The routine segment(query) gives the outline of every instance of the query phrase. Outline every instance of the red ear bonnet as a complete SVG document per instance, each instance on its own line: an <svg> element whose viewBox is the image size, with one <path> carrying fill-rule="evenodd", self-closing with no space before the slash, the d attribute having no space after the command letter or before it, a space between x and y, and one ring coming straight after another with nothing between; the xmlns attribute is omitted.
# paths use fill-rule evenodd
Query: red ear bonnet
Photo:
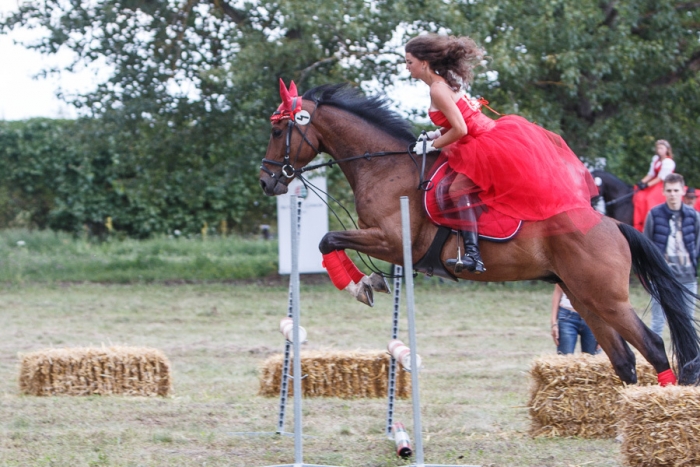
<svg viewBox="0 0 700 467"><path fill-rule="evenodd" d="M292 118L295 114L301 110L302 104L302 99L299 95L295 84L292 80L290 83L289 91L286 87L282 79L280 77L280 95L282 102L271 118L273 122L288 118Z"/></svg>

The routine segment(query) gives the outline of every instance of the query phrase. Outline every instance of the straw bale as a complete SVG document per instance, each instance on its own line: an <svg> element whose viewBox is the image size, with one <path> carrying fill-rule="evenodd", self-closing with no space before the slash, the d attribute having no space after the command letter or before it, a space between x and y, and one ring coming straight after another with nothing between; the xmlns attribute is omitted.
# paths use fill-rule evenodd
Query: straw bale
<svg viewBox="0 0 700 467"><path fill-rule="evenodd" d="M529 407L531 422L530 432L533 437L568 437L575 436L587 438L614 438L616 434L616 424L620 414L619 392L625 386L615 374L608 358L604 355L574 354L570 355L554 355L538 358L533 362L530 372L532 380ZM637 359L638 385L657 385L656 373L646 361Z"/></svg>
<svg viewBox="0 0 700 467"><path fill-rule="evenodd" d="M386 397L389 377L390 357L383 349L375 351L308 351L301 352L302 384L303 397L377 398ZM271 357L264 361L260 370L260 384L259 395L270 397L279 396L284 356L280 354ZM398 365L396 377L396 398L407 398L410 393L410 374ZM292 379L289 379L289 396L293 395ZM290 359L290 374L292 374L292 363Z"/></svg>
<svg viewBox="0 0 700 467"><path fill-rule="evenodd" d="M624 464L635 467L660 466L696 466L700 464L700 388L692 386L652 386L648 387L630 387L621 391L621 404L619 430L622 440L621 451Z"/></svg>
<svg viewBox="0 0 700 467"><path fill-rule="evenodd" d="M19 382L21 393L38 396L59 395L109 395L166 396L171 392L171 380L170 363L165 355L159 350L150 348L113 346L106 348L69 348L44 350L20 355L21 360Z"/></svg>

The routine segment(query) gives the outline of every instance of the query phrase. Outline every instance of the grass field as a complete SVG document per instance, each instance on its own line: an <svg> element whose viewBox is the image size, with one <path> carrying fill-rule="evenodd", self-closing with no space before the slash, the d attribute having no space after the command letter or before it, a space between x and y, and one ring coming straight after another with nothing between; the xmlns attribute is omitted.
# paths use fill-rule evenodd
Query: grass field
<svg viewBox="0 0 700 467"><path fill-rule="evenodd" d="M250 238L210 236L205 239L199 236L193 238L166 236L143 240L107 238L106 242L74 237L64 233L45 231L30 231L18 229L0 231L0 281L20 284L28 282L81 282L85 281L119 283L179 281L217 281L265 277L277 271L277 242Z"/></svg>
<svg viewBox="0 0 700 467"><path fill-rule="evenodd" d="M0 466L229 466L252 467L293 462L293 438L237 436L235 432L274 432L279 400L258 397L257 369L265 358L283 349L283 338L276 329L287 308L287 285L283 280L270 284L137 284L121 285L38 283L2 286L0 305ZM418 278L416 294L419 351L426 367L421 373L425 454L429 463L476 464L491 466L619 466L619 445L612 440L532 439L527 435L528 366L534 357L555 352L549 334L549 285L443 284ZM105 344L143 345L162 349L171 360L174 376L174 396L169 398L86 397L31 397L18 394L18 353L48 348ZM406 465L393 454L393 445L383 437L386 400L307 399L304 404L305 462L358 467L382 467ZM302 278L302 323L309 332L309 349L382 349L387 343L391 328L391 296L377 296L375 308L368 308L335 289L324 280ZM410 401L400 401L396 415L412 432ZM648 301L638 287L632 292L635 305L642 310ZM402 335L405 339L405 312L402 317ZM290 407L287 429L293 427Z"/></svg>

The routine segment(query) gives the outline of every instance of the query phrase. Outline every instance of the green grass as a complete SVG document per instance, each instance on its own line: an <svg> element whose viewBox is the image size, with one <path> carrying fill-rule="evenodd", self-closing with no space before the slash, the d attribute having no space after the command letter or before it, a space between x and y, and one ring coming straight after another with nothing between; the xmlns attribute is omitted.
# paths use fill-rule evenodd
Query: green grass
<svg viewBox="0 0 700 467"><path fill-rule="evenodd" d="M84 281L121 283L163 281L216 281L265 277L277 271L277 242L235 237L182 238L162 237L149 240L111 239L103 242L91 241L48 231L5 230L0 233L0 282L20 283L31 282L80 282Z"/></svg>
<svg viewBox="0 0 700 467"><path fill-rule="evenodd" d="M270 432L276 429L278 399L257 397L259 365L268 357L283 350L283 339L277 329L287 310L287 284L269 287L241 283L153 284L34 283L0 285L0 455L0 466L219 466L254 467L294 462L293 438L237 436L234 432ZM619 466L619 444L611 440L555 439L531 439L528 434L528 369L534 357L555 352L549 333L550 285L444 284L418 277L416 293L418 348L425 365L420 377L426 461L431 463L478 464L489 466ZM172 362L175 394L170 398L110 397L31 397L18 394L18 353L49 348L105 344L148 346L162 349ZM304 459L306 463L362 467L388 467L408 465L394 456L392 443L383 436L386 400L305 399L304 404ZM376 296L376 306L370 309L327 284L302 278L302 323L309 333L308 349L383 349L390 337L392 301L389 295ZM410 402L399 401L396 416L412 432ZM649 301L638 287L633 292L633 302L640 309ZM406 338L405 314L402 310L401 337ZM287 430L293 429L293 412L290 404Z"/></svg>

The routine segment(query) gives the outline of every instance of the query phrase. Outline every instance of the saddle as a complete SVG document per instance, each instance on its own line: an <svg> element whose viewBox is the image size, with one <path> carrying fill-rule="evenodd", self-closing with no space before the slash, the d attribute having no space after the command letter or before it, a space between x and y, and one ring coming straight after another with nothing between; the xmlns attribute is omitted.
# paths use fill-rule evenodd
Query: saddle
<svg viewBox="0 0 700 467"><path fill-rule="evenodd" d="M523 221L490 208L481 210L478 220L478 230L480 239L496 242L505 242L510 240L516 236L522 225ZM440 182L446 175L448 171L448 164L446 161L441 163L438 161L438 167L429 179L428 187L434 187L424 192L424 205L429 218L436 225L449 228L455 230L459 230L459 225L450 223L450 219L442 216L438 209L439 203L437 199L438 191L433 188L439 186Z"/></svg>
<svg viewBox="0 0 700 467"><path fill-rule="evenodd" d="M427 186L431 188L425 191L424 200L424 205L429 218L433 223L439 227L431 245L426 253L414 266L414 270L430 276L436 275L445 278L457 281L456 276L444 267L440 258L445 243L459 228L459 224L451 223L449 218L443 216L438 207L440 203L436 196L440 196L435 188L448 173L448 161L441 162L440 159L436 164L437 168L433 172L429 179ZM495 242L506 242L514 238L522 227L523 221L512 217L491 208L481 210L478 220L479 239Z"/></svg>

